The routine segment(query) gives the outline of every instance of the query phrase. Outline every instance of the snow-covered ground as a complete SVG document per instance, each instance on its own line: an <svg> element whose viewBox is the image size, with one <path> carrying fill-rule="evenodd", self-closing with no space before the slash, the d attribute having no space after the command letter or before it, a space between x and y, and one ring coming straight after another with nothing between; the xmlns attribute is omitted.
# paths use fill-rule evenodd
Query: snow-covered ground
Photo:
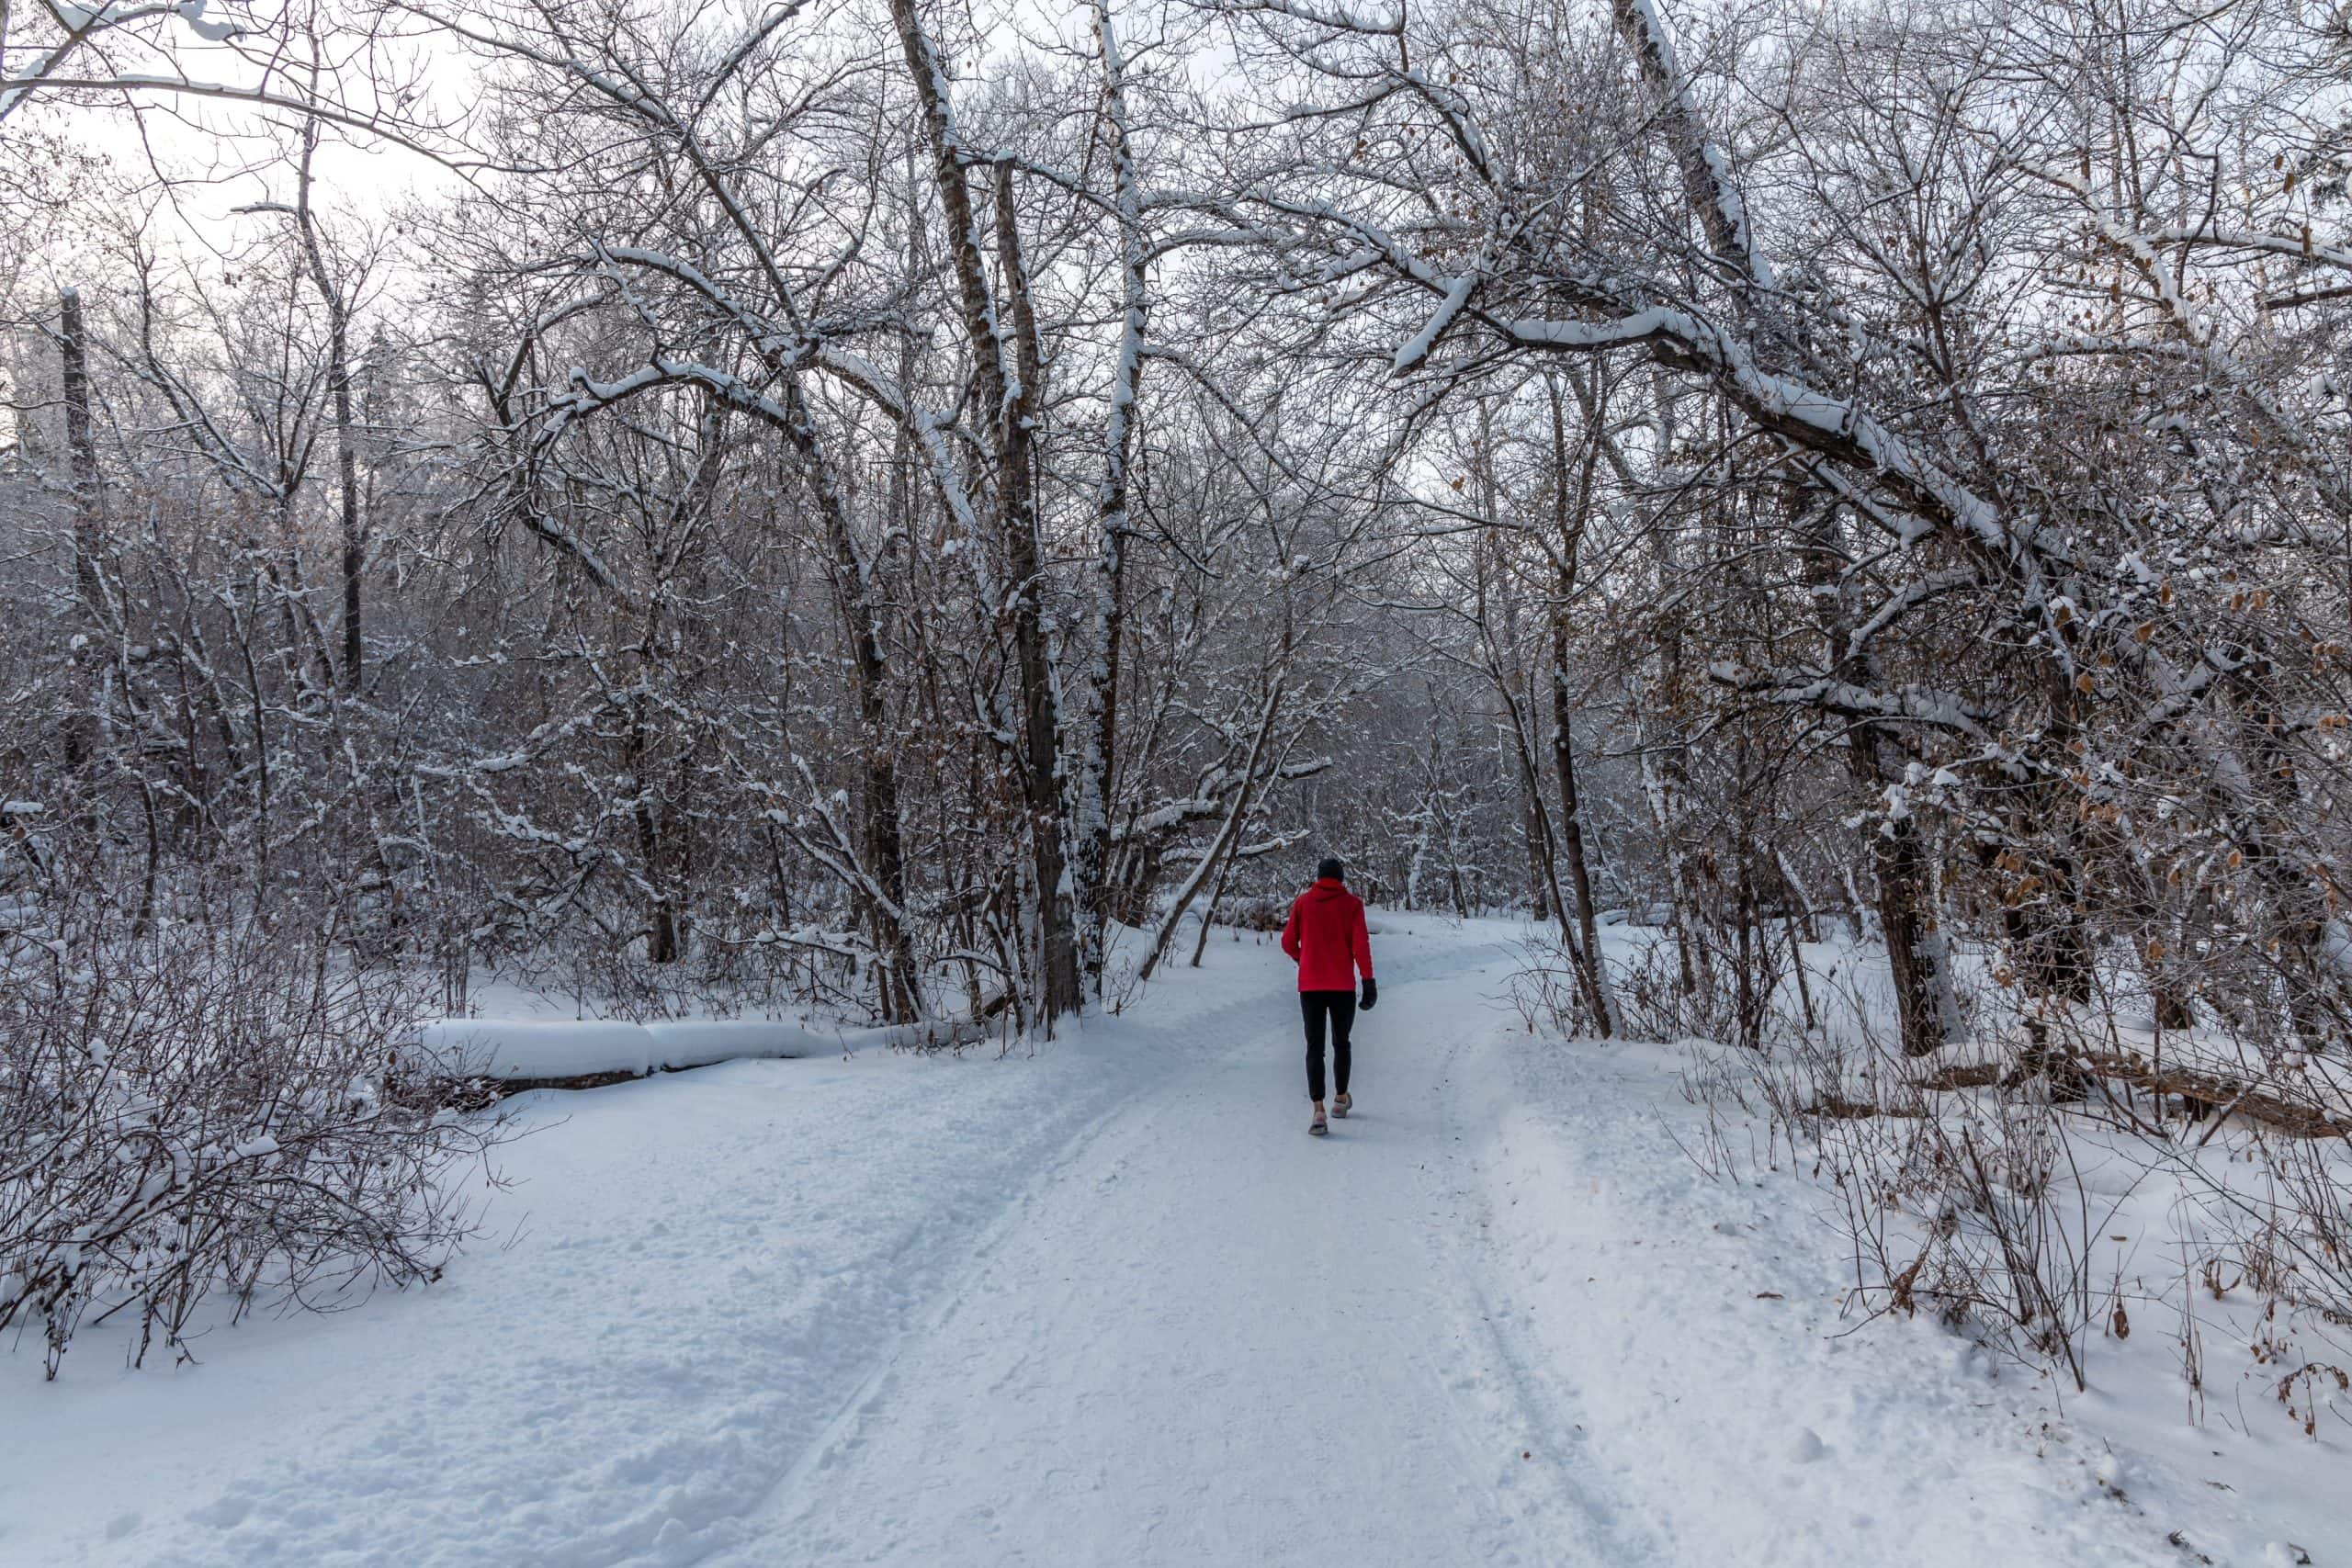
<svg viewBox="0 0 2352 1568"><path fill-rule="evenodd" d="M1818 1188L1802 1174L1741 1164L1709 1177L1682 1152L1701 1136L1672 1050L1537 1041L1501 1004L1514 928L1386 919L1375 937L1384 1000L1358 1027L1355 1117L1308 1139L1288 969L1269 940L1217 938L1201 973L1179 970L1127 1013L1027 1055L859 1054L725 1066L514 1102L534 1132L503 1156L516 1188L492 1200L493 1233L428 1291L378 1297L343 1314L225 1326L198 1344L201 1365L130 1372L106 1331L85 1333L50 1385L29 1344L0 1359L0 1564L1313 1563L2216 1563L2338 1562L2352 1555L2352 1478L2339 1426L2306 1440L2282 1418L2192 1426L2150 1399L2056 1394L1923 1320L1855 1324L1840 1308L1849 1274Z"/></svg>

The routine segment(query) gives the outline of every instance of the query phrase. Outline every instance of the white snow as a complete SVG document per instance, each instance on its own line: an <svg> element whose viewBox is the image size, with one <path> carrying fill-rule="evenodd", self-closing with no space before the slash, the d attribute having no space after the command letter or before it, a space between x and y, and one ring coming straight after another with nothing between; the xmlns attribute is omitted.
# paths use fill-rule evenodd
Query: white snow
<svg viewBox="0 0 2352 1568"><path fill-rule="evenodd" d="M415 1049L451 1075L509 1080L560 1079L618 1072L641 1077L652 1072L755 1058L788 1058L949 1040L955 1032L946 1024L831 1031L781 1020L692 1018L639 1022L611 1019L541 1017L471 1017L434 1020L420 1027Z"/></svg>
<svg viewBox="0 0 2352 1568"><path fill-rule="evenodd" d="M49 7L61 26L72 31L82 31L89 28L102 18L111 7L112 0L97 5L82 4L79 0L48 0Z"/></svg>
<svg viewBox="0 0 2352 1568"><path fill-rule="evenodd" d="M419 1050L448 1072L506 1079L550 1078L623 1071L641 1077L651 1069L650 1037L643 1026L625 1020L468 1019L440 1020L426 1025L420 1032Z"/></svg>
<svg viewBox="0 0 2352 1568"><path fill-rule="evenodd" d="M1474 272L1448 281L1442 301L1422 327L1394 352L1392 368L1400 373L1414 368L1429 356L1438 340L1456 319L1476 286L1477 276Z"/></svg>
<svg viewBox="0 0 2352 1568"><path fill-rule="evenodd" d="M234 21L209 21L203 18L208 6L208 0L182 0L175 9L193 32L209 41L225 41L237 36L243 30Z"/></svg>
<svg viewBox="0 0 2352 1568"><path fill-rule="evenodd" d="M50 1385L31 1341L0 1359L0 1563L314 1565L1226 1564L2160 1563L2330 1560L2352 1534L2340 1432L2308 1440L2277 1419L2189 1426L2166 1392L2068 1396L1922 1318L1857 1325L1824 1188L1783 1160L1700 1164L1706 1118L1682 1098L1679 1049L1542 1041L1499 1004L1521 929L1384 916L1375 929L1383 1005L1359 1020L1354 1116L1309 1140L1288 972L1270 939L1217 933L1204 962L1057 1044L923 1056L872 1048L729 1065L581 1093L538 1091L512 1100L532 1133L503 1154L516 1188L492 1200L492 1234L429 1290L377 1297L339 1314L216 1325L189 1366L124 1370L124 1325L87 1330ZM520 1064L546 1032L580 1035L563 1060L656 1061L662 1029L514 1018L498 1024L502 1054ZM2222 1357L2208 1348L2209 1398L2222 1404Z"/></svg>

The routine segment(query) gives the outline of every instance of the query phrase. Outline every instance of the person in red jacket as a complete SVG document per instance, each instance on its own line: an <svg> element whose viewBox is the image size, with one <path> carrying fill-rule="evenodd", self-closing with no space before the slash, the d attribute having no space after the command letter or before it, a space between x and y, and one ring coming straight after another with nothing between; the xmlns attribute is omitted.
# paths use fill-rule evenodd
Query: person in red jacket
<svg viewBox="0 0 2352 1568"><path fill-rule="evenodd" d="M1298 964L1298 986L1306 1041L1306 1068L1309 1092L1314 1107L1309 1132L1317 1136L1329 1134L1325 1100L1325 1039L1328 1022L1335 1092L1330 1112L1345 1119L1353 1104L1349 1090L1351 1060L1350 1037L1357 1005L1356 976L1362 974L1362 1008L1371 1010L1377 996L1363 902L1344 888L1344 864L1335 857L1321 861L1315 884L1294 902L1282 936L1282 950Z"/></svg>

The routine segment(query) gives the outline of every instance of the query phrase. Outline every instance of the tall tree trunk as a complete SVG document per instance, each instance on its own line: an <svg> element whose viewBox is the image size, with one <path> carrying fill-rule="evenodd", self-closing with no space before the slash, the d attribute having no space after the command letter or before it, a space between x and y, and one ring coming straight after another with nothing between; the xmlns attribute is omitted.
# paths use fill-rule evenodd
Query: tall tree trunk
<svg viewBox="0 0 2352 1568"><path fill-rule="evenodd" d="M1717 981L1713 956L1702 941L1703 921L1684 834L1690 796L1689 741L1684 730L1691 700L1683 611L1676 606L1666 613L1658 631L1651 671L1636 692L1643 792L1668 872L1670 918L1675 937L1679 993L1684 998L1714 998ZM1654 374L1655 438L1662 465L1680 445L1676 394L1662 370ZM1675 538L1662 518L1648 531L1662 595L1679 570Z"/></svg>
<svg viewBox="0 0 2352 1568"><path fill-rule="evenodd" d="M1575 703L1571 687L1571 634L1568 610L1577 584L1577 568L1584 529L1589 517L1600 444L1598 430L1590 433L1578 470L1573 502L1569 493L1565 419L1557 379L1547 377L1553 439L1555 556L1555 597L1550 612L1553 716L1553 757L1558 789L1559 859L1566 863L1586 974L1585 986L1598 1015L1598 1028L1604 1038L1618 1033L1615 1000L1600 952L1595 902L1582 827L1574 751ZM1589 418L1606 404L1596 393Z"/></svg>
<svg viewBox="0 0 2352 1568"><path fill-rule="evenodd" d="M297 222L311 279L327 311L329 323L328 372L337 444L341 551L342 622L339 688L346 694L358 691L363 670L362 604L365 545L356 468L356 447L348 347L349 300L328 267L311 207L311 165L321 129L315 118L305 123L298 179Z"/></svg>
<svg viewBox="0 0 2352 1568"><path fill-rule="evenodd" d="M1548 894L1544 901L1556 919L1562 944L1566 948L1586 1010L1604 1035L1613 1028L1613 1011L1602 974L1592 955L1590 944L1571 922L1567 901L1559 886L1559 848L1541 784L1540 744L1533 732L1537 722L1510 674L1493 637L1487 598L1487 545L1479 543L1476 615L1482 659L1501 702L1522 788L1536 818L1533 843Z"/></svg>
<svg viewBox="0 0 2352 1568"><path fill-rule="evenodd" d="M786 408L794 423L794 442L817 496L829 553L833 596L849 642L865 785L860 823L863 856L879 895L862 898L874 946L881 962L880 1009L889 1022L913 1021L922 1015L912 940L906 919L906 875L899 784L896 770L897 738L889 732L887 694L888 671L876 612L844 502L826 466L798 379L784 382Z"/></svg>
<svg viewBox="0 0 2352 1568"><path fill-rule="evenodd" d="M104 651L107 616L101 564L103 488L96 450L84 313L79 290L71 285L61 290L61 350L66 434L74 504L73 566L77 607L76 634L81 639L73 662L77 672L62 737L67 767L78 768L96 751L99 696L96 670Z"/></svg>
<svg viewBox="0 0 2352 1568"><path fill-rule="evenodd" d="M1057 682L1041 606L1045 573L1035 498L1034 434L1043 416L1043 367L1030 283L1017 230L1012 164L1008 161L996 164L996 235L1001 273L1010 299L1017 376L1000 419L1000 502L1010 577L1015 647L1022 677L1023 783L1030 813L1033 858L1039 901L1043 1015L1050 1034L1055 1019L1081 1008L1075 911L1066 844Z"/></svg>
<svg viewBox="0 0 2352 1568"><path fill-rule="evenodd" d="M1867 839L1874 886L1873 903L1888 960L1903 1051L1909 1056L1927 1055L1947 1044L1957 1008L1945 943L1937 932L1927 845L1914 815L1892 813ZM1804 579L1811 591L1825 643L1824 667L1838 678L1875 688L1881 678L1868 645L1856 646L1855 633L1860 621L1841 565L1846 558L1838 504L1819 495L1795 497ZM1905 774L1890 740L1873 725L1859 722L1848 731L1844 763L1859 795L1881 803Z"/></svg>
<svg viewBox="0 0 2352 1568"><path fill-rule="evenodd" d="M1077 943L1060 791L1058 715L1040 602L1043 570L1034 487L1034 434L1041 407L1036 330L1013 204L1013 172L1009 162L996 164L996 248L1010 304L1011 348L1005 344L987 275L984 253L943 66L910 0L891 0L891 8L926 124L964 321L973 358L973 379L989 428L995 464L995 517L1008 569L1007 603L998 608L1012 623L1022 690L1021 782L1028 819L1033 874L1038 904L1039 1011L1050 1033L1055 1021L1080 1006Z"/></svg>
<svg viewBox="0 0 2352 1568"><path fill-rule="evenodd" d="M1112 163L1121 252L1122 307L1121 333L1105 414L1102 477L1098 493L1092 645L1081 679L1081 767L1076 793L1072 869L1080 959L1088 989L1100 999L1103 981L1111 895L1108 879L1113 780L1117 762L1126 543L1132 531L1129 510L1130 470L1149 305L1140 185L1134 157L1125 90L1125 62L1107 0L1094 0L1094 27L1104 82L1104 118Z"/></svg>

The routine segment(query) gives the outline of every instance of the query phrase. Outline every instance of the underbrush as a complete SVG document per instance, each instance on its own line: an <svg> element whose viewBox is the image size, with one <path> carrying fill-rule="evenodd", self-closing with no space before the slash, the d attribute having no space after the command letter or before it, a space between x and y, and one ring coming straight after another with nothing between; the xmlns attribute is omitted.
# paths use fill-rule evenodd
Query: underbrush
<svg viewBox="0 0 2352 1568"><path fill-rule="evenodd" d="M2161 1032L2109 995L2089 1008L2028 1003L1989 978L1964 1000L1972 1037L1925 1057L1905 1057L1883 1026L1883 972L1852 949L1814 968L1802 1007L1785 983L1754 1046L1734 1045L1736 1016L1722 1000L1681 994L1663 938L1618 965L1617 987L1634 1037L1688 1043L1682 1092L1705 1116L1687 1152L1713 1179L1784 1165L1818 1180L1852 1257L1851 1307L1866 1315L1928 1314L2001 1356L2086 1389L2094 1370L2175 1395L2201 1421L2213 1388L2237 1382L2228 1413L2267 1407L2309 1437L2352 1423L2352 1070L2335 1058L2301 1056L2215 1021L2195 1032ZM1538 958L1514 993L1532 1027L1565 1038L1579 1033L1564 962Z"/></svg>
<svg viewBox="0 0 2352 1568"><path fill-rule="evenodd" d="M398 976L352 969L326 930L244 919L161 921L144 934L105 909L76 910L51 899L40 940L23 942L0 969L0 1331L38 1331L51 1378L79 1329L122 1315L136 1322L129 1359L140 1364L158 1343L188 1359L195 1326L271 1306L329 1311L354 1303L371 1285L430 1281L474 1228L475 1207L457 1178L508 1135L501 1118L461 1114L435 1085L403 1077L394 1050L418 1013L418 998Z"/></svg>

